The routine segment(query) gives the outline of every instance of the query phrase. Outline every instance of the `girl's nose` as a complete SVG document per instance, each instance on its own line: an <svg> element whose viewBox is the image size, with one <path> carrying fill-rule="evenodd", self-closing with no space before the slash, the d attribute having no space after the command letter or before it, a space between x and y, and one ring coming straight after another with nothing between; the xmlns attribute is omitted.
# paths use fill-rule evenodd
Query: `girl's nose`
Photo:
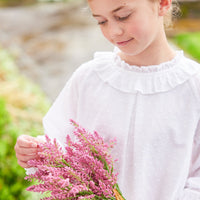
<svg viewBox="0 0 200 200"><path fill-rule="evenodd" d="M122 35L123 33L123 27L121 26L117 23L112 23L114 24L111 24L109 28L110 30L109 29L110 35L110 37L114 39L115 38L118 36Z"/></svg>

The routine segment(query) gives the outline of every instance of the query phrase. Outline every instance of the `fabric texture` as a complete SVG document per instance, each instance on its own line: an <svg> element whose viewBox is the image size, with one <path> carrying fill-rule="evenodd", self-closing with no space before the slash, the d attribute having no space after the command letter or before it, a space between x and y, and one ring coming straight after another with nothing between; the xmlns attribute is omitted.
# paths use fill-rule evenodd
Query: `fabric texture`
<svg viewBox="0 0 200 200"><path fill-rule="evenodd" d="M200 127L199 123L200 115L200 65L197 63L185 57L182 51L178 51L174 59L165 63L159 65L138 67L129 65L120 59L116 51L112 52L100 52L95 54L94 59L80 66L74 73L44 118L43 121L45 132L52 138L56 138L64 145L66 135L71 133L71 127L69 124L69 119L75 120L82 126L90 131L96 130L100 134L107 140L113 138L117 138L117 145L113 152L113 157L118 158L118 162L115 166L119 173L119 178L118 183L124 195L127 200L200 200Z"/></svg>

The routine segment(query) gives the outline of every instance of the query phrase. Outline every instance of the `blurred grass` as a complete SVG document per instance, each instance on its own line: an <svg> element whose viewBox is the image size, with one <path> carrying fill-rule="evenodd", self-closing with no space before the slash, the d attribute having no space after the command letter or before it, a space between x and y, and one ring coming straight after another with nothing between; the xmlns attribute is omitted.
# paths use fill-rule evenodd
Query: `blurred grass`
<svg viewBox="0 0 200 200"><path fill-rule="evenodd" d="M26 78L20 74L16 65L15 66L14 58L6 51L0 48L0 97L4 98L6 102L8 110L12 117L13 122L20 128L22 132L26 133L30 133L30 129L32 131L31 133L42 131L42 118L48 109L50 105L49 101L39 87Z"/></svg>
<svg viewBox="0 0 200 200"><path fill-rule="evenodd" d="M190 32L186 33L179 34L173 37L172 40L176 45L182 49L187 53L192 56L195 60L200 61L200 32L198 32L188 33Z"/></svg>
<svg viewBox="0 0 200 200"><path fill-rule="evenodd" d="M35 136L39 134L43 134L42 119L44 115L47 111L50 106L50 103L44 94L39 87L26 78L20 74L12 56L6 51L0 47L0 199L5 200L27 200L39 199L36 195L25 191L25 189L30 183L24 180L25 174L24 169L19 166L15 155L14 146L19 135L24 134Z"/></svg>

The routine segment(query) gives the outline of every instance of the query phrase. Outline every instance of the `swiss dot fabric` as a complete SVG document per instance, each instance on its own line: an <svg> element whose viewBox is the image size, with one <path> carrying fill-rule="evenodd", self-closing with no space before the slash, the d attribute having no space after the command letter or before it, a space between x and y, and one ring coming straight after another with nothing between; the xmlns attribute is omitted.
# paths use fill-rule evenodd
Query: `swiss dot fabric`
<svg viewBox="0 0 200 200"><path fill-rule="evenodd" d="M182 51L178 51L174 59L165 63L159 65L138 67L129 65L120 59L117 53L115 52L100 52L95 54L94 59L80 66L74 73L46 115L43 120L45 131L50 137L56 138L64 145L66 134L70 134L72 130L69 124L69 119L73 119L85 128L91 131L95 130L107 140L113 138L117 138L117 145L113 152L113 157L118 158L118 162L115 166L119 173L119 185L124 195L127 200L200 200L200 127L199 123L200 117L200 65L184 56Z"/></svg>

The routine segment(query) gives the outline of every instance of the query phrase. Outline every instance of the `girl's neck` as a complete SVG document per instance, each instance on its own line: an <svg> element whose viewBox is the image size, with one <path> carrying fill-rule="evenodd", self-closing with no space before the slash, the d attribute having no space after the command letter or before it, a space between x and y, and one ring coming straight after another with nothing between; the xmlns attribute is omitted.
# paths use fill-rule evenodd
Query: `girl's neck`
<svg viewBox="0 0 200 200"><path fill-rule="evenodd" d="M172 60L175 56L175 52L170 46L166 38L165 33L162 38L161 36L160 39L156 39L149 47L139 54L135 55L129 55L125 54L122 52L118 53L122 60L131 65L134 65L139 67L142 66L158 65L165 62Z"/></svg>

